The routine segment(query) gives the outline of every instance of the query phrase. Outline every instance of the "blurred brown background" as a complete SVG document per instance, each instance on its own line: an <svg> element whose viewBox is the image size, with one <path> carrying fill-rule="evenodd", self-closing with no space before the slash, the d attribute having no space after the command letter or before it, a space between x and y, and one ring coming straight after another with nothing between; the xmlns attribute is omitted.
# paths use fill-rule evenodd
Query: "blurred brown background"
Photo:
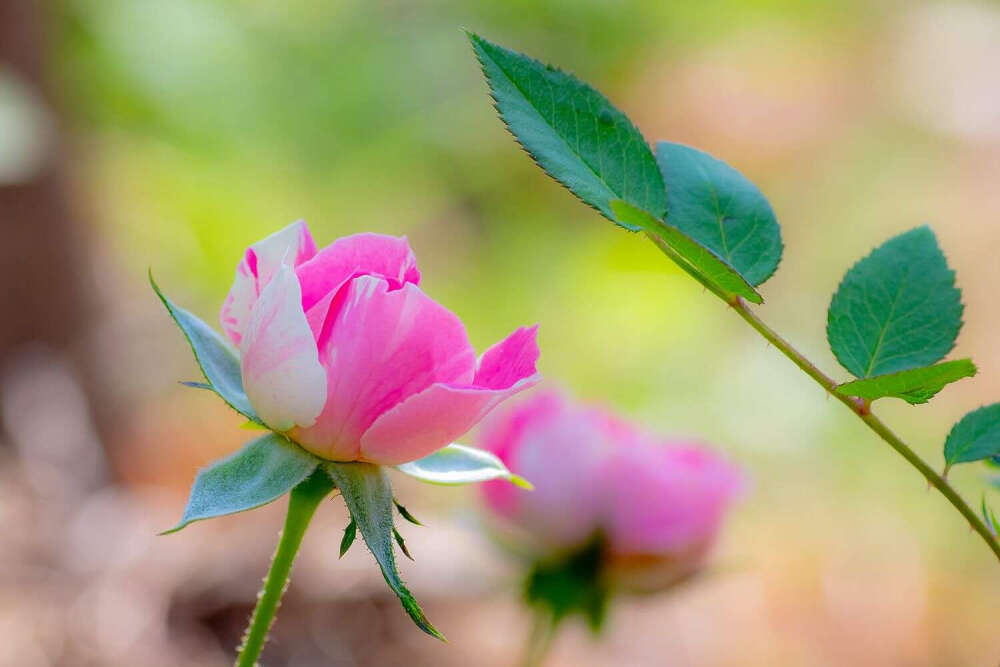
<svg viewBox="0 0 1000 667"><path fill-rule="evenodd" d="M967 309L956 355L974 356L981 374L946 390L930 406L879 405L886 420L936 465L949 426L970 408L1000 399L1000 311L995 307L1000 261L1000 5L990 2L731 0L687 2L593 0L242 2L219 0L0 0L0 665L229 665L280 526L283 502L244 515L198 524L170 537L155 537L178 517L196 469L250 438L219 400L176 384L198 376L190 354L148 288L144 272L151 266L167 292L212 323L245 246L299 216L307 219L320 244L361 229L408 234L420 260L427 291L461 315L479 349L523 323L541 322L542 373L586 399L602 401L658 432L701 436L750 470L754 493L734 514L714 559L713 575L672 595L618 603L602 643L573 624L556 643L551 665L995 665L1000 663L1000 571L990 553L921 478L779 355L639 238L615 229L549 181L522 155L495 117L462 26L575 72L600 88L637 121L647 137L695 144L740 168L767 192L784 228L786 259L765 290L763 317L837 377L845 377L824 343L825 308L844 270L872 247L897 232L929 220L958 274ZM410 626L363 548L336 560L345 513L338 501L325 504L308 535L264 665L514 665L528 622L516 603L516 574L479 530L474 491L430 488L399 481L398 495L428 526L404 529L416 563L403 562L404 575L451 644L438 644ZM976 505L985 489L985 469L973 464L953 471L954 484Z"/></svg>

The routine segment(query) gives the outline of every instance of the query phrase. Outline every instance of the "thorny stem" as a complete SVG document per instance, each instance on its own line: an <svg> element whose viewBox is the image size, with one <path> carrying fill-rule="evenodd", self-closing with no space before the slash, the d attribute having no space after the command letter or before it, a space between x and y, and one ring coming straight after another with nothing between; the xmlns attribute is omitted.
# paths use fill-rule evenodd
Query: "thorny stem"
<svg viewBox="0 0 1000 667"><path fill-rule="evenodd" d="M326 474L318 470L291 491L286 520L269 570L238 654L235 667L255 667L268 635L283 594L287 586L293 562L312 517L320 502L333 488L333 484Z"/></svg>
<svg viewBox="0 0 1000 667"><path fill-rule="evenodd" d="M934 470L871 411L870 402L854 397L844 396L834 391L837 383L820 370L789 343L757 317L738 296L729 302L735 312L831 395L850 409L873 431L923 475L929 484L935 488L966 518L973 530L981 536L996 556L1000 560L1000 543L978 515L950 485L945 478Z"/></svg>
<svg viewBox="0 0 1000 667"><path fill-rule="evenodd" d="M870 401L839 394L835 390L837 383L824 373L752 312L741 297L728 295L703 276L656 234L647 232L647 237L681 268L706 288L728 304L732 309L764 338L773 345L828 393L846 406L862 420L865 424L922 474L930 485L937 489L966 519L973 530L979 534L996 556L1000 560L1000 542L979 516L951 486L943 475L939 474L872 413Z"/></svg>

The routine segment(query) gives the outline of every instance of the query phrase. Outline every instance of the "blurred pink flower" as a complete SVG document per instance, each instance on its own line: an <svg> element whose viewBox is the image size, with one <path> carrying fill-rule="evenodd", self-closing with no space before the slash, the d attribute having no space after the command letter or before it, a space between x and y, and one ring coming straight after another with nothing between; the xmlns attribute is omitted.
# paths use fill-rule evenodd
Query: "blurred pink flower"
<svg viewBox="0 0 1000 667"><path fill-rule="evenodd" d="M220 314L223 330L240 351L244 389L262 421L321 457L338 461L362 460L380 464L397 464L420 458L446 445L472 427L499 402L538 382L536 327L520 328L476 358L461 320L419 290L420 273L406 239L369 233L347 236L318 251L304 221L299 221L249 247L237 268L235 280Z"/></svg>
<svg viewBox="0 0 1000 667"><path fill-rule="evenodd" d="M507 484L487 483L481 489L490 510L532 537L535 542L551 550L569 550L584 545L596 535L602 536L613 560L624 567L672 563L672 576L697 564L713 542L729 505L745 488L743 472L706 448L693 442L657 440L598 408L578 405L553 392L544 392L492 417L483 426L480 445L496 454L513 471L531 480L536 489L530 493Z"/></svg>

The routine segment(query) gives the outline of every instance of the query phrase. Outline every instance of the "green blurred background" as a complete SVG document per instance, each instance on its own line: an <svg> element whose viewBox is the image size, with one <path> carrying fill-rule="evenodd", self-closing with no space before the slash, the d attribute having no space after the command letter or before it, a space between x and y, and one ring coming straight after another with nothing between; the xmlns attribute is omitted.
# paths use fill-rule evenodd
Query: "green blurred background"
<svg viewBox="0 0 1000 667"><path fill-rule="evenodd" d="M244 247L296 218L306 218L319 244L362 230L409 235L429 293L462 317L478 350L522 324L539 322L543 374L586 400L602 402L659 433L700 437L749 469L754 490L731 518L706 577L667 596L620 601L601 643L573 625L555 644L551 665L996 665L1000 660L1000 571L990 552L916 472L642 238L617 229L543 176L497 120L462 28L569 69L599 88L636 121L646 137L691 143L737 166L767 193L783 227L786 258L764 289L763 317L827 371L846 379L825 344L825 308L844 271L882 239L926 221L933 224L963 290L966 323L953 356L973 356L981 371L919 409L888 400L877 409L935 467L949 426L968 410L1000 398L1000 315L995 296L1000 264L1000 4L974 2L737 0L304 1L2 0L0 4L0 215L6 242L0 253L0 419L0 665L228 665L280 526L282 504L156 538L179 514L194 471L251 436L219 401L176 384L198 376L190 354L147 287L148 267L171 296L213 323ZM430 489L400 481L399 497L429 526L405 530L415 560L403 573L451 644L437 644L411 627L363 549L335 558L346 516L337 502L326 505L305 544L265 665L514 665L528 621L516 604L516 572L481 534L473 491ZM988 471L975 464L952 471L954 484L978 507Z"/></svg>

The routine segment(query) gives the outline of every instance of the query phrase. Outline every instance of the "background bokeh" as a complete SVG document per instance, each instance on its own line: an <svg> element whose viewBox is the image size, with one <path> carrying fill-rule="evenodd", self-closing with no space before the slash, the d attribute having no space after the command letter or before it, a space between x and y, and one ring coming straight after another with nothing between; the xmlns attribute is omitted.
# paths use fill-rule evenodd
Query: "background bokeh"
<svg viewBox="0 0 1000 667"><path fill-rule="evenodd" d="M764 286L763 317L837 378L846 377L824 343L825 306L846 268L884 238L929 220L958 275L967 309L956 355L975 357L981 371L920 409L887 400L878 411L936 466L947 430L965 411L1000 398L1000 308L1000 4L983 2L720 0L693 2L585 0L289 0L285 2L206 0L0 0L0 665L228 665L273 548L285 503L156 538L179 514L195 470L251 437L219 400L176 384L198 376L189 351L147 286L148 267L171 296L213 323L243 248L293 219L306 218L320 244L362 229L408 235L420 261L427 291L462 316L479 350L523 323L541 323L542 373L586 400L599 401L661 433L701 437L750 470L754 490L732 516L706 577L667 596L620 601L601 643L573 623L555 644L551 665L996 665L1000 660L1000 570L986 547L899 457L642 239L615 228L549 180L522 154L495 116L462 27L567 68L596 85L635 120L647 137L692 143L730 162L762 186L782 222L787 253L777 275ZM514 665L529 620L517 607L515 572L481 533L473 491L429 488L399 480L398 495L428 526L404 528L415 562L403 562L403 574L451 644L438 644L410 626L363 548L336 560L345 514L338 501L325 504L308 535L264 665ZM952 471L955 485L978 506L987 471L976 464Z"/></svg>

